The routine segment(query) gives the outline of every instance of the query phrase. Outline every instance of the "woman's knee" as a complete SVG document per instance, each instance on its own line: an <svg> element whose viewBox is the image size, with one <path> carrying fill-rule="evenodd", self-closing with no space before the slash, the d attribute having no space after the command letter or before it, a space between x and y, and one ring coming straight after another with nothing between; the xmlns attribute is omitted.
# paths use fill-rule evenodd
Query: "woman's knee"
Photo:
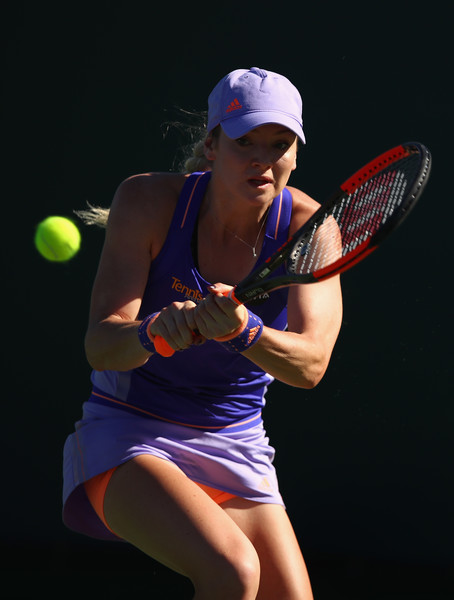
<svg viewBox="0 0 454 600"><path fill-rule="evenodd" d="M249 540L245 539L243 543L236 544L228 554L213 556L210 562L199 576L194 579L193 583L197 593L196 597L224 600L251 600L256 598L260 582L260 563L257 553Z"/></svg>

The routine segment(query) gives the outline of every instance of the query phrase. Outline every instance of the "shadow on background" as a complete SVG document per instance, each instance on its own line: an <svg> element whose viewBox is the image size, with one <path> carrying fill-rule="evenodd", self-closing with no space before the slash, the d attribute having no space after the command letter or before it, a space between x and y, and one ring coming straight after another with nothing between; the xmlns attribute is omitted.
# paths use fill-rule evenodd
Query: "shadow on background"
<svg viewBox="0 0 454 600"><path fill-rule="evenodd" d="M451 243L452 203L447 186L450 170L447 132L452 126L453 102L443 66L453 59L446 20L435 11L422 16L412 2L394 2L392 12L365 16L344 5L301 7L299 16L252 4L240 11L210 6L180 11L173 6L101 1L87 6L22 2L3 9L3 137L7 155L3 163L4 230L5 334L2 451L2 546L8 557L1 570L4 583L15 582L8 598L28 598L37 584L53 590L60 576L68 580L75 592L98 586L113 598L144 591L154 598L191 597L191 585L126 545L101 543L69 533L61 523L61 450L89 392L89 369L82 350L89 298L103 236L101 231L83 227L83 250L65 266L46 263L32 247L35 224L50 213L68 216L88 202L108 206L119 181L137 172L174 169L175 148L187 142L174 130L163 140L163 123L178 116L176 109L205 110L208 92L221 77L233 68L258 66L286 74L302 92L307 140L291 182L320 200L362 164L393 145L413 139L425 143L433 152L434 170L422 200L403 227L375 255L343 277L345 322L326 377L316 390L308 392L272 384L264 419L273 445L283 494L309 567L317 600L342 598L435 600L453 597L453 429L452 376Z"/></svg>

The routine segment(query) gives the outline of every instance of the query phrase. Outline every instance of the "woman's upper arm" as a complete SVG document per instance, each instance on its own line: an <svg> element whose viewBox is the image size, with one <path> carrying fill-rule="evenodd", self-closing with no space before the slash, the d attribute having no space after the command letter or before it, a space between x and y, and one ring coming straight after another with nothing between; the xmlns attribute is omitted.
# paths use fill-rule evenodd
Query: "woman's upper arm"
<svg viewBox="0 0 454 600"><path fill-rule="evenodd" d="M322 282L294 286L289 289L288 304L288 331L304 334L305 338L317 344L329 360L341 327L342 317L342 299L340 277L336 276Z"/></svg>
<svg viewBox="0 0 454 600"><path fill-rule="evenodd" d="M135 320L139 310L149 271L151 261L160 249L166 234L171 213L167 216L160 197L154 197L159 191L159 181L152 182L153 175L140 175L127 180L120 185L113 200L109 216L104 244L92 293L90 315L90 327L111 316L126 320Z"/></svg>
<svg viewBox="0 0 454 600"><path fill-rule="evenodd" d="M331 354L340 329L342 318L342 296L339 275L322 282L294 286L289 289L288 310L288 322L289 330L298 333L304 333L306 337L323 346L325 352ZM292 188L292 194L294 201L291 228L292 234L319 208L319 204L301 191Z"/></svg>

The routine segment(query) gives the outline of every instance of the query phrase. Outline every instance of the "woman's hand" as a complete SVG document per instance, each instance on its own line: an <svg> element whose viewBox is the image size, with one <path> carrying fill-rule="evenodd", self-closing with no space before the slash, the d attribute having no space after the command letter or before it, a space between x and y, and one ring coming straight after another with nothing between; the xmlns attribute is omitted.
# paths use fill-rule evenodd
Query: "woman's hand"
<svg viewBox="0 0 454 600"><path fill-rule="evenodd" d="M203 341L195 331L197 327L194 315L195 309L197 305L191 301L175 302L166 307L160 312L158 317L150 324L149 329L150 333L154 336L160 336L175 350L184 350L194 343L200 343Z"/></svg>
<svg viewBox="0 0 454 600"><path fill-rule="evenodd" d="M213 339L222 338L236 331L243 323L247 316L247 309L242 305L237 304L227 297L228 293L233 287L220 283L208 287L209 294L196 308L191 316L194 320L196 329L204 339Z"/></svg>

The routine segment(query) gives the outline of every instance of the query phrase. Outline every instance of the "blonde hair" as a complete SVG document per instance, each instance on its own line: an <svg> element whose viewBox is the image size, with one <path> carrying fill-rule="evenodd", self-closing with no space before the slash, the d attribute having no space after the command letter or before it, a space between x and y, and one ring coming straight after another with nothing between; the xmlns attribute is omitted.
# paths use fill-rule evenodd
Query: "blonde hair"
<svg viewBox="0 0 454 600"><path fill-rule="evenodd" d="M198 171L206 171L211 169L211 162L206 158L204 150L205 143L205 139L202 139L193 144L192 149L192 154L186 158L184 162L182 171L187 174L192 173Z"/></svg>
<svg viewBox="0 0 454 600"><path fill-rule="evenodd" d="M192 139L192 143L182 148L185 155L181 161L177 171L185 174L189 174L198 171L207 171L211 169L211 162L205 157L204 146L207 132L205 126L197 126L191 125L188 129L190 136ZM110 209L104 207L91 205L88 201L86 210L75 210L74 212L82 221L86 225L95 225L104 229L107 225ZM171 125L181 128L182 123L172 123ZM170 125L167 123L167 132ZM198 139L194 142L196 135ZM199 115L199 119L204 118Z"/></svg>
<svg viewBox="0 0 454 600"><path fill-rule="evenodd" d="M110 209L97 206L94 206L87 202L88 209L82 210L74 210L74 213L82 220L85 225L95 225L104 229L107 225Z"/></svg>

